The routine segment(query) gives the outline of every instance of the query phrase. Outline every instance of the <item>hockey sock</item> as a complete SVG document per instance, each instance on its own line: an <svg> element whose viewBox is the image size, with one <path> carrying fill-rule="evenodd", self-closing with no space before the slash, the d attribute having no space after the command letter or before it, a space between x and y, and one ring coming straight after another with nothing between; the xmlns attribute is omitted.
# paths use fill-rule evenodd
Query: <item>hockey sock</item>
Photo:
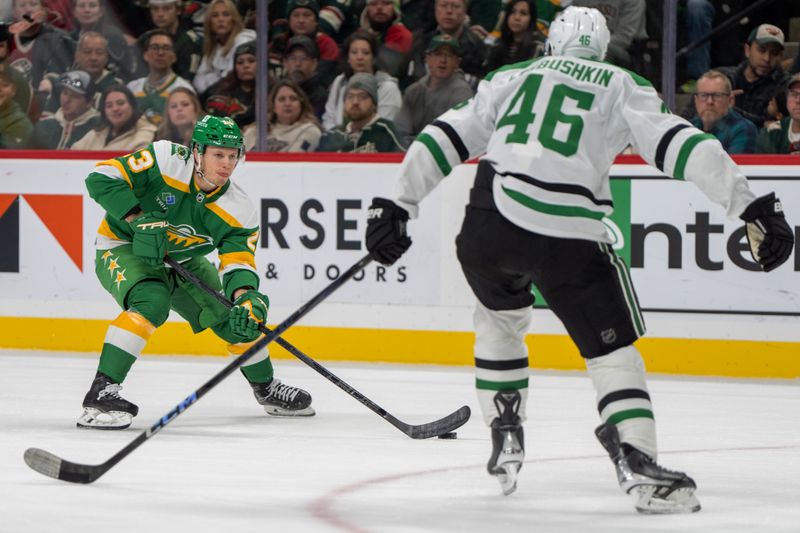
<svg viewBox="0 0 800 533"><path fill-rule="evenodd" d="M524 338L530 323L531 313L530 308L498 311L489 309L477 301L474 316L476 336L474 348L477 395L485 423L491 425L492 420L500 416L493 399L499 390L518 390L521 396L521 402L518 414L524 422L529 381L528 356Z"/></svg>
<svg viewBox="0 0 800 533"><path fill-rule="evenodd" d="M645 453L655 460L657 453L657 447L654 416L649 394L647 390L644 365L638 350L634 346L629 345L603 356L586 359L586 365L594 386L601 419L606 423L616 425L620 437L620 441L631 445Z"/></svg>
<svg viewBox="0 0 800 533"><path fill-rule="evenodd" d="M268 382L273 378L274 372L267 345L249 359L246 364L240 368L247 380L253 383L264 383ZM242 354L262 338L260 338L248 343L228 344L228 354L235 357Z"/></svg>
<svg viewBox="0 0 800 533"><path fill-rule="evenodd" d="M122 383L131 367L136 360L152 334L157 328L141 315L132 311L124 311L109 325L100 358L98 370L108 376L117 383Z"/></svg>

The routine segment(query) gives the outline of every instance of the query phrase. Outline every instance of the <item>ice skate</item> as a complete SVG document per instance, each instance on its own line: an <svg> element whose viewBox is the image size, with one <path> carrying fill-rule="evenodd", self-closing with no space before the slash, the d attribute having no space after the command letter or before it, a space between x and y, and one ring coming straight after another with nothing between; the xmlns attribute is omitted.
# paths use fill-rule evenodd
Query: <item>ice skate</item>
<svg viewBox="0 0 800 533"><path fill-rule="evenodd" d="M280 380L274 378L266 383L250 383L258 403L263 406L266 413L275 416L313 416L315 412L311 405L312 398L310 394L302 389L283 384Z"/></svg>
<svg viewBox="0 0 800 533"><path fill-rule="evenodd" d="M84 410L77 422L78 427L85 428L115 430L125 429L131 425L132 418L138 414L138 407L134 404L121 397L118 393L123 386L113 382L105 373L97 372L92 384L83 401Z"/></svg>
<svg viewBox="0 0 800 533"><path fill-rule="evenodd" d="M520 418L517 414L520 406L521 398L518 390L500 391L494 396L494 402L500 414L500 418L495 418L491 424L491 430L493 449L487 468L489 474L496 476L500 484L504 495L508 495L516 491L518 473L521 468L524 458L524 433Z"/></svg>
<svg viewBox="0 0 800 533"><path fill-rule="evenodd" d="M615 425L602 424L595 431L596 436L608 453L615 467L621 489L632 497L634 505L638 512L646 514L667 514L697 512L702 508L694 493L696 486L695 482L683 472L672 471L662 467L641 451L626 443L620 443L618 431Z"/></svg>

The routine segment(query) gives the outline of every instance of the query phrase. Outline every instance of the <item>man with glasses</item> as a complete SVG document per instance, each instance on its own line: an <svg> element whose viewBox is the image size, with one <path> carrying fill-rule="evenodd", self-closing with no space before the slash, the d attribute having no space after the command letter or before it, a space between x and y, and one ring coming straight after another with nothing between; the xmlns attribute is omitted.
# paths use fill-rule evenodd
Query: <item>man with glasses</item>
<svg viewBox="0 0 800 533"><path fill-rule="evenodd" d="M756 147L756 152L761 153L784 154L800 154L800 73L792 76L785 92L787 110L789 114L778 123L761 130L758 135ZM780 98L782 94L775 97Z"/></svg>
<svg viewBox="0 0 800 533"><path fill-rule="evenodd" d="M91 130L95 127L99 114L93 106L95 87L88 73L80 70L68 72L62 75L57 82L59 105L55 113L48 117L40 120L35 126L32 138L33 148L46 149L68 149Z"/></svg>
<svg viewBox="0 0 800 533"><path fill-rule="evenodd" d="M702 75L697 81L696 87L697 91L694 96L696 112L698 116L691 121L695 127L713 135L720 141L725 151L731 154L742 154L753 153L757 134L757 129L753 123L744 117L733 108L735 99L732 93L730 81L725 75L718 71L712 70Z"/></svg>
<svg viewBox="0 0 800 533"><path fill-rule="evenodd" d="M194 87L189 81L179 76L173 71L172 67L176 60L173 38L169 33L163 30L157 29L147 33L143 40L144 50L144 60L148 67L148 75L132 81L127 85L136 98L139 108L151 123L157 126L163 121L163 113L166 102L172 91L181 86L194 92Z"/></svg>
<svg viewBox="0 0 800 533"><path fill-rule="evenodd" d="M176 59L174 69L178 75L192 82L201 61L202 51L202 38L192 29L190 25L181 20L182 9L180 0L149 0L147 4L149 8L151 18L155 28L165 31L173 37Z"/></svg>
<svg viewBox="0 0 800 533"><path fill-rule="evenodd" d="M283 76L297 83L308 97L318 119L322 117L328 97L327 89L320 79L317 69L319 64L319 50L315 42L306 35L297 35L288 40L282 64Z"/></svg>

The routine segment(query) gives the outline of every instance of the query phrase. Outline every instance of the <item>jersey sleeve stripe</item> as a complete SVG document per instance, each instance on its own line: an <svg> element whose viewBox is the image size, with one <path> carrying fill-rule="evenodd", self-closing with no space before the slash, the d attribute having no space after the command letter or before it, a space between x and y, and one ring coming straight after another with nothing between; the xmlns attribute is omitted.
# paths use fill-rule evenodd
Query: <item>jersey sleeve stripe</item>
<svg viewBox="0 0 800 533"><path fill-rule="evenodd" d="M162 177L165 183L169 186L185 193L189 193L190 189L189 185L169 176L165 174L162 174Z"/></svg>
<svg viewBox="0 0 800 533"><path fill-rule="evenodd" d="M114 233L111 229L106 219L104 217L98 229L98 234L111 239L117 240L121 240L119 236Z"/></svg>
<svg viewBox="0 0 800 533"><path fill-rule="evenodd" d="M667 131L662 137L657 147L656 154L654 162L656 166L660 171L664 172L664 163L669 145L677 133L681 130L689 127L689 124L678 124Z"/></svg>
<svg viewBox="0 0 800 533"><path fill-rule="evenodd" d="M422 143L426 147L433 157L440 170L445 176L450 174L452 168L447 160L447 159L441 148L434 138L426 133L422 133L415 139Z"/></svg>
<svg viewBox="0 0 800 533"><path fill-rule="evenodd" d="M223 253L219 254L220 265L219 270L224 270L233 265L246 265L254 269L256 268L255 259L252 253L246 252L231 252L229 253Z"/></svg>
<svg viewBox="0 0 800 533"><path fill-rule="evenodd" d="M469 157L469 153L463 141L453 127L449 124L440 120L433 120L432 125L442 130L448 138L457 152L459 157L462 162L467 160Z"/></svg>
<svg viewBox="0 0 800 533"><path fill-rule="evenodd" d="M132 183L122 163L114 159L110 159L96 164L96 171L97 171L105 175L109 174L100 171L100 167L109 166L113 167L119 171L119 175L126 181L131 188L133 188Z"/></svg>
<svg viewBox="0 0 800 533"><path fill-rule="evenodd" d="M699 133L688 138L681 146L675 165L674 178L680 180L684 180L685 178L684 174L686 165L690 154L697 144L705 140L713 140L717 138L709 133Z"/></svg>
<svg viewBox="0 0 800 533"><path fill-rule="evenodd" d="M229 213L223 209L215 203L208 203L204 205L206 207L222 219L229 225L236 228L240 228L244 227L240 222Z"/></svg>
<svg viewBox="0 0 800 533"><path fill-rule="evenodd" d="M524 174L511 172L498 172L497 174L501 176L509 176L520 180L535 187L552 192L579 195L588 199L596 205L601 206L603 205L613 207L613 200L597 199L590 190L584 187L578 185L561 183L553 183L545 182Z"/></svg>
<svg viewBox="0 0 800 533"><path fill-rule="evenodd" d="M577 206L569 206L557 205L543 202L530 197L518 191L502 186L503 192L512 199L526 207L545 214L569 217L579 217L600 220L605 216L604 212L592 210Z"/></svg>

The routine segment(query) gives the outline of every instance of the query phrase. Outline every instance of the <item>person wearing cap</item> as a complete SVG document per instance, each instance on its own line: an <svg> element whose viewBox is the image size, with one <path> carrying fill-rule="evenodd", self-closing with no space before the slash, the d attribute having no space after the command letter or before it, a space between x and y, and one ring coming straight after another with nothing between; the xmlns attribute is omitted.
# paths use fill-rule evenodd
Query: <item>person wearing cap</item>
<svg viewBox="0 0 800 533"><path fill-rule="evenodd" d="M96 89L88 73L79 69L62 74L57 82L58 90L59 106L53 114L38 121L34 128L32 139L32 147L39 149L54 149L59 150L71 148L73 144L83 137L96 126L100 114L93 106L94 97Z"/></svg>
<svg viewBox="0 0 800 533"><path fill-rule="evenodd" d="M717 69L730 79L734 93L738 93L736 97L736 110L759 127L763 126L765 121L769 119L768 106L772 97L782 89L789 77L782 69L780 65L784 47L784 35L780 28L770 24L762 24L752 30L744 47L745 60L737 66L721 67Z"/></svg>
<svg viewBox="0 0 800 533"><path fill-rule="evenodd" d="M16 85L7 65L2 65L0 72L0 149L15 149L26 148L33 129L32 123L14 98L16 93Z"/></svg>
<svg viewBox="0 0 800 533"><path fill-rule="evenodd" d="M204 29L203 56L193 81L196 91L201 94L226 75L233 69L233 56L237 46L256 39L255 31L245 28L243 21L234 3L230 0L212 0L209 4L204 17Z"/></svg>
<svg viewBox="0 0 800 533"><path fill-rule="evenodd" d="M282 63L283 78L288 78L298 84L308 97L314 110L315 115L319 120L323 115L328 97L327 87L322 82L317 70L318 65L319 51L315 42L307 36L299 35L293 37L288 41Z"/></svg>
<svg viewBox="0 0 800 533"><path fill-rule="evenodd" d="M344 123L323 135L318 152L350 152L357 153L400 152L405 151L393 121L378 116L377 112L378 98L378 87L374 75L366 73L356 73L350 79L345 94Z"/></svg>
<svg viewBox="0 0 800 533"><path fill-rule="evenodd" d="M320 11L319 3L315 0L288 0L286 13L288 21L286 31L275 36L270 44L269 52L274 64L287 53L289 40L297 36L307 36L315 43L318 50L318 62L317 71L323 84L328 87L335 76L340 56L339 46L332 37L320 31L318 18Z"/></svg>
<svg viewBox="0 0 800 533"><path fill-rule="evenodd" d="M360 19L361 28L374 34L378 42L378 50L376 62L380 69L392 76L399 79L406 71L413 47L413 36L411 32L403 23L399 0L367 0L366 5L362 12Z"/></svg>
<svg viewBox="0 0 800 533"><path fill-rule="evenodd" d="M343 52L348 57L342 73L335 78L329 89L329 94L322 120L323 129L330 130L342 122L344 106L344 95L349 79L358 72L364 72L374 75L378 86L378 113L381 117L391 120L395 120L400 111L402 104L402 96L399 89L397 79L378 69L375 63L377 51L377 41L372 34L363 30L358 30L347 38L343 47Z"/></svg>
<svg viewBox="0 0 800 533"><path fill-rule="evenodd" d="M180 0L149 0L147 3L153 25L158 29L168 32L173 38L176 61L173 68L178 75L187 80L192 81L199 67L202 55L203 40L191 26L181 19L182 8Z"/></svg>
<svg viewBox="0 0 800 533"><path fill-rule="evenodd" d="M710 70L702 75L696 82L696 92L694 97L697 115L692 121L692 125L705 132L710 133L718 139L727 153L732 154L748 154L754 152L757 133L757 127L733 108L735 98L732 94L731 84L728 78L720 72L715 70Z"/></svg>
<svg viewBox="0 0 800 533"><path fill-rule="evenodd" d="M421 78L425 75L425 53L434 37L445 34L455 37L458 41L462 51L461 69L465 72L465 78L474 89L486 73L485 68L485 63L488 53L488 48L479 35L471 30L467 23L467 0L436 0L434 12L437 27L418 41L413 60L413 79L404 79L402 85L404 87Z"/></svg>
<svg viewBox="0 0 800 533"><path fill-rule="evenodd" d="M204 93L200 97L201 104L208 114L215 116L232 118L241 129L255 122L255 83L257 67L256 60L256 42L252 41L238 46L234 55L234 69L224 78L212 86Z"/></svg>
<svg viewBox="0 0 800 533"><path fill-rule="evenodd" d="M127 85L137 99L139 109L152 124L159 126L163 120L163 114L166 101L172 91L180 87L186 88L194 91L192 84L187 80L177 75L172 68L176 60L172 35L164 30L156 29L147 33L142 40L144 47L144 60L148 67L148 75L131 81Z"/></svg>
<svg viewBox="0 0 800 533"><path fill-rule="evenodd" d="M449 35L444 34L433 38L426 52L425 58L428 74L404 90L402 108L397 120L397 127L403 137L404 144L408 145L426 125L458 103L464 102L473 96L473 91L459 67L461 61L462 51L457 40Z"/></svg>
<svg viewBox="0 0 800 533"><path fill-rule="evenodd" d="M792 75L784 93L777 97L785 99L788 115L778 122L760 130L756 142L756 153L783 154L800 154L800 73Z"/></svg>

